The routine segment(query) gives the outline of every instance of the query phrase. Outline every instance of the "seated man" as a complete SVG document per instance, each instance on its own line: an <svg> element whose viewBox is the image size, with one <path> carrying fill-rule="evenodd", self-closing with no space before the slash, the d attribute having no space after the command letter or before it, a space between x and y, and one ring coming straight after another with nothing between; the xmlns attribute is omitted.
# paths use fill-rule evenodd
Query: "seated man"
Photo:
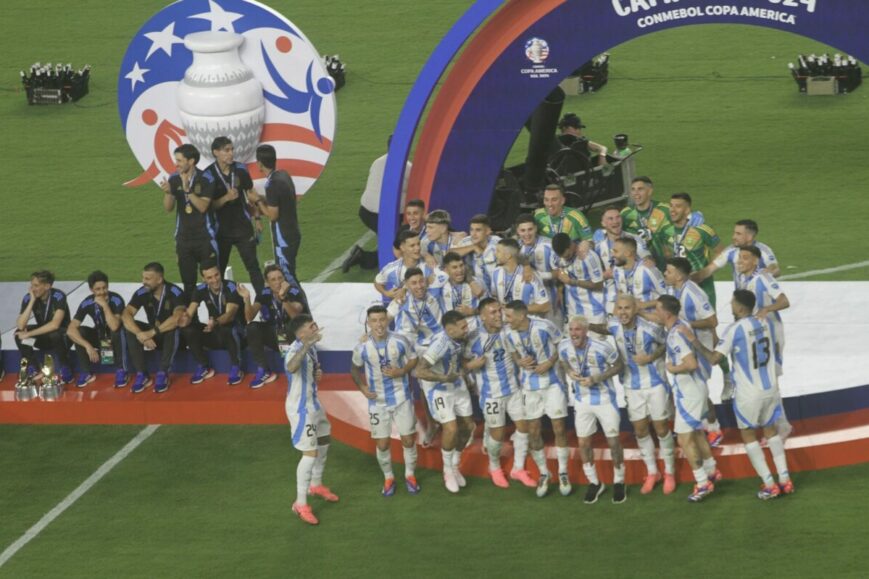
<svg viewBox="0 0 869 579"><path fill-rule="evenodd" d="M68 337L74 342L80 370L76 386L82 388L96 379L91 365L99 363L116 367L114 387L119 388L126 386L128 379L125 365L126 359L126 342L121 318L125 305L123 298L117 293L109 291L109 281L107 275L101 271L94 271L88 277L87 281L92 293L81 302L67 330ZM89 316L93 322L93 327L82 326L82 322Z"/></svg>
<svg viewBox="0 0 869 579"><path fill-rule="evenodd" d="M164 280L164 268L160 263L152 262L145 266L142 276L142 287L135 292L122 314L122 319L126 332L128 347L133 366L137 372L132 388L132 393L139 393L152 383L146 368L145 357L145 350L157 350L160 357L159 371L157 372L154 391L160 394L169 389L169 372L178 343L177 329L179 320L186 308L186 301L183 290L177 286ZM145 309L148 323L139 322L133 318L141 307Z"/></svg>
<svg viewBox="0 0 869 579"><path fill-rule="evenodd" d="M561 135L557 138L563 146L568 147L577 148L577 144L582 144L579 148L584 150L588 155L592 165L602 165L606 163L607 148L604 146L589 140L583 133L582 129L587 127L582 122L581 118L573 113L568 113L563 116L558 125Z"/></svg>
<svg viewBox="0 0 869 579"><path fill-rule="evenodd" d="M65 293L52 287L55 280L54 274L46 269L31 274L29 291L23 298L19 315L16 324L15 342L22 356L32 363L34 359L34 348L51 352L56 356L61 380L65 384L71 383L73 377L68 358L69 347L65 336L70 317L69 309ZM36 323L28 324L32 315Z"/></svg>
<svg viewBox="0 0 869 579"><path fill-rule="evenodd" d="M197 367L191 378L191 384L198 384L214 376L214 371L210 366L204 347L211 349L227 349L231 364L228 380L230 386L241 382L243 375L240 369L241 325L239 313L243 303L235 283L231 281L224 282L218 264L214 262L206 262L201 265L200 270L204 283L199 284L194 291L191 301L179 322L182 334L192 354L197 362ZM204 324L197 320L197 311L201 302L206 304L208 312L208 321Z"/></svg>
<svg viewBox="0 0 869 579"><path fill-rule="evenodd" d="M242 299L245 319L248 324L246 328L248 347L258 369L249 387L256 389L277 379L278 374L270 372L265 352L266 345L283 356L296 338L289 329L289 322L300 314L310 312L301 290L298 286L287 281L279 265L271 264L264 271L266 286L251 304L249 291L241 285L237 286L238 293ZM261 321L253 321L259 313Z"/></svg>

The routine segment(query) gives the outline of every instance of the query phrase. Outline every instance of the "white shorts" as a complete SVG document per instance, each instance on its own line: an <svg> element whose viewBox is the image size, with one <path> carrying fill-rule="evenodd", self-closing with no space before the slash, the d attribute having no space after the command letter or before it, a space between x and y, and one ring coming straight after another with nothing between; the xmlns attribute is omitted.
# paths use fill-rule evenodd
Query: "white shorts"
<svg viewBox="0 0 869 579"><path fill-rule="evenodd" d="M473 410L470 395L466 387L456 387L454 388L444 389L434 388L427 391L426 397L432 417L438 422L442 424L455 421L457 417L469 417L473 415Z"/></svg>
<svg viewBox="0 0 869 579"><path fill-rule="evenodd" d="M702 420L707 416L707 396L681 396L677 394L674 396L675 408L674 432L678 434L687 433L698 431L703 429Z"/></svg>
<svg viewBox="0 0 869 579"><path fill-rule="evenodd" d="M551 419L559 419L567 416L567 397L564 391L558 386L553 385L536 391L524 390L522 391L525 420L533 420L540 419L544 414Z"/></svg>
<svg viewBox="0 0 869 579"><path fill-rule="evenodd" d="M390 438L392 431L392 427L394 423L400 436L413 435L416 431L416 418L412 401L406 400L393 407L377 404L369 405L369 416L371 435L373 439Z"/></svg>
<svg viewBox="0 0 869 579"><path fill-rule="evenodd" d="M778 420L782 413L782 409L780 403L780 398L776 395L760 397L739 397L738 395L733 398L733 407L739 429L755 429L770 426Z"/></svg>
<svg viewBox="0 0 869 579"><path fill-rule="evenodd" d="M574 401L575 427L577 437L591 437L597 430L597 424L599 423L604 434L608 438L617 437L619 434L620 418L618 408L608 403L593 405L583 402Z"/></svg>
<svg viewBox="0 0 869 579"><path fill-rule="evenodd" d="M488 399L484 405L481 400L481 407L485 423L488 428L499 428L505 426L507 414L514 421L521 420L525 420L525 416L522 392L518 391L506 396Z"/></svg>
<svg viewBox="0 0 869 579"><path fill-rule="evenodd" d="M625 389L626 403L630 422L640 421L647 417L654 421L669 420L672 416L672 400L666 386L660 385L649 388L635 389Z"/></svg>
<svg viewBox="0 0 869 579"><path fill-rule="evenodd" d="M295 448L303 452L309 451L317 449L318 443L318 438L322 437L329 436L331 432L331 426L328 420L325 412L321 406L319 410L299 414L292 412L289 406L285 408L288 419L291 426L292 436L292 441Z"/></svg>

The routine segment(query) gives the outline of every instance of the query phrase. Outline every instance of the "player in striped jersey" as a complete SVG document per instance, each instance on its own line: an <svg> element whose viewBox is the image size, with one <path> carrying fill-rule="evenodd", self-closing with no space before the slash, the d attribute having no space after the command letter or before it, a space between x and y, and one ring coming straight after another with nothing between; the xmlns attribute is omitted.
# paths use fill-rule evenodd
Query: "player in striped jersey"
<svg viewBox="0 0 869 579"><path fill-rule="evenodd" d="M469 226L469 235L460 241L452 250L464 258L469 269L475 278L491 296L492 290L492 276L497 264L495 253L497 244L501 238L493 234L488 216L484 214L477 214L471 220Z"/></svg>
<svg viewBox="0 0 869 579"><path fill-rule="evenodd" d="M551 281L555 255L552 250L551 240L538 234L538 228L536 222L531 214L520 214L516 220L515 225L516 235L520 245L520 257L535 270L540 278L545 284L549 285Z"/></svg>
<svg viewBox="0 0 869 579"><path fill-rule="evenodd" d="M638 259L646 261L648 265L654 267L654 263L644 241L638 235L624 231L622 216L618 207L608 207L601 216L601 224L603 229L596 232L594 249L598 254L604 267L604 298L608 313L612 313L616 295L618 294L613 281L613 272L615 264L615 260L612 253L615 242L619 239L625 237L633 238L637 244L637 253Z"/></svg>
<svg viewBox="0 0 869 579"><path fill-rule="evenodd" d="M330 442L331 427L324 410L318 398L318 383L322 375L315 345L322 339L322 331L308 314L300 314L290 321L289 330L296 338L284 356L284 364L287 374L289 386L285 405L285 409L291 428L293 445L303 453L297 468L297 497L291 508L304 522L315 525L319 522L307 502L307 494L318 496L330 502L337 502L338 498L329 488L323 485L322 479Z"/></svg>
<svg viewBox="0 0 869 579"><path fill-rule="evenodd" d="M638 300L640 309L644 310L654 308L656 298L666 293L663 277L658 269L639 261L637 254L637 242L631 238L621 238L614 243L613 254L615 266L613 272L613 281L618 293L627 293L634 296Z"/></svg>
<svg viewBox="0 0 869 579"><path fill-rule="evenodd" d="M456 493L467 484L460 471L461 453L474 428L473 413L470 395L461 375L462 358L468 333L468 323L464 316L455 309L443 314L442 322L443 330L434 335L425 352L421 354L416 374L422 382L431 414L442 426L442 450L444 483L449 492Z"/></svg>
<svg viewBox="0 0 869 579"><path fill-rule="evenodd" d="M528 307L520 300L513 300L505 306L505 320L510 327L508 338L513 357L520 369L519 380L522 389L525 414L529 429L529 443L532 457L540 472L536 494L542 498L547 494L551 476L546 463L540 420L545 413L552 423L558 461L559 485L560 492L565 496L572 491L568 475L569 450L567 444L565 421L567 414L567 400L566 391L559 378L556 366L558 359L557 345L560 338L559 330L549 321L528 316ZM524 464L514 463L514 469L524 469Z"/></svg>
<svg viewBox="0 0 869 579"><path fill-rule="evenodd" d="M445 311L455 309L467 316L475 315L479 300L485 293L484 287L475 280L467 281L466 268L464 261L457 253L450 251L443 258L443 271L436 274L431 289L439 291Z"/></svg>
<svg viewBox="0 0 869 579"><path fill-rule="evenodd" d="M444 256L449 252L451 247L465 237L464 232L456 232L450 231L451 219L450 214L444 210L436 210L429 213L426 219L426 241L421 243L422 254L430 267L440 267L443 261Z"/></svg>
<svg viewBox="0 0 869 579"><path fill-rule="evenodd" d="M665 333L660 325L639 316L636 298L627 294L620 294L616 299L615 316L605 328L592 327L601 333L607 333L613 337L624 365L620 378L626 397L628 416L632 423L642 457L647 469L647 475L641 488L641 494L648 494L661 479L655 457L655 445L650 433L650 419L658 438L665 469L663 491L666 496L675 490L675 441L670 428L672 400L665 370Z"/></svg>
<svg viewBox="0 0 869 579"><path fill-rule="evenodd" d="M716 312L707 295L697 284L690 280L691 264L687 259L678 257L668 259L664 275L666 282L681 305L680 316L694 331L707 348L712 348L716 342L715 330L718 324ZM708 412L706 421L707 437L711 446L716 447L720 445L723 437L714 406L710 399L707 404ZM724 360L720 366L724 376L724 386L721 397L724 402L732 397L733 385L730 376L730 369ZM698 361L705 380L710 380L712 368L705 358L700 357Z"/></svg>
<svg viewBox="0 0 869 579"><path fill-rule="evenodd" d="M736 222L732 236L731 245L726 248L710 263L701 270L693 274L692 278L699 283L729 263L732 269L735 286L739 286L737 262L740 248L746 246L755 246L760 250L761 256L758 264L761 269L775 278L780 275L780 268L774 253L769 246L756 240L759 229L755 221L748 219Z"/></svg>
<svg viewBox="0 0 869 579"><path fill-rule="evenodd" d="M550 312L551 307L549 295L540 278L530 267L523 266L518 263L519 245L515 239L503 239L498 242L496 253L496 257L498 265L492 276L492 288L491 295L504 305L514 300L520 300L528 306L529 313L542 316Z"/></svg>
<svg viewBox="0 0 869 579"><path fill-rule="evenodd" d="M583 315L592 323L604 323L606 316L603 289L603 267L600 259L595 251L588 251L584 257L580 257L579 246L573 243L566 234L560 233L553 237L552 244L554 252L558 256L554 273L555 278L564 285L564 298L565 320L577 315Z"/></svg>
<svg viewBox="0 0 869 579"><path fill-rule="evenodd" d="M420 251L420 238L416 233L409 231L402 231L398 237L399 247L402 257L386 265L377 275L374 282L375 289L384 297L384 302L388 303L393 300L402 300L407 292L403 284L406 272L410 268L419 268L427 278L433 273L433 269L422 259Z"/></svg>
<svg viewBox="0 0 869 579"><path fill-rule="evenodd" d="M570 317L568 327L569 337L562 339L558 346L559 359L574 399L575 424L579 453L583 470L590 483L584 499L585 504L595 503L607 487L598 479L591 441L599 423L611 451L614 471L613 503L623 503L626 499L623 451L619 438L620 415L616 399L616 388L611 378L623 370L624 365L617 350L610 343L588 336L589 322L585 316L577 315Z"/></svg>
<svg viewBox="0 0 869 579"><path fill-rule="evenodd" d="M489 460L489 473L494 485L507 489L508 483L500 464L501 451L505 433L504 428L508 414L517 427L514 436L514 466L509 476L529 487L535 487L536 483L525 469L528 446L528 427L525 417L523 401L517 378L517 370L507 335L507 329L503 327L501 306L494 298L488 297L480 301L479 310L480 323L478 331L470 337L464 353L466 369L475 372L481 408L489 436L486 440L486 449Z"/></svg>
<svg viewBox="0 0 869 579"><path fill-rule="evenodd" d="M413 344L424 344L437 332L441 330L440 319L444 312L443 304L440 298L440 290L428 291L428 280L420 268L410 268L405 273L405 282L408 292L403 302L393 301L387 309L390 317L395 319L395 327L397 332L403 335Z"/></svg>
<svg viewBox="0 0 869 579"><path fill-rule="evenodd" d="M396 486L392 468L390 448L392 427L394 422L400 438L404 455L406 488L410 494L416 494L421 490L414 475L417 458L416 439L416 421L410 387L409 375L418 362L413 345L402 335L388 331L389 321L386 308L380 305L374 305L367 309L366 318L370 333L368 339L355 347L352 355L351 376L359 389L368 400L368 407L371 435L376 444L376 457L385 478L382 493L385 497L394 495Z"/></svg>
<svg viewBox="0 0 869 579"><path fill-rule="evenodd" d="M705 379L700 371L697 356L690 344L678 328L686 324L679 316L681 308L680 302L674 296L664 295L657 299L656 312L667 330L666 349L667 371L674 376L673 382L676 417L674 427L680 445L693 472L696 484L688 500L692 502L699 502L714 491L714 483L721 479L721 474L717 467L707 440L703 434L702 421L707 412L708 391Z"/></svg>
<svg viewBox="0 0 869 579"><path fill-rule="evenodd" d="M755 294L747 290L736 290L731 301L733 316L736 321L725 330L716 348L713 352L688 331L682 330L697 350L713 364L725 356L731 356L736 386L733 408L747 454L763 485L757 496L764 501L784 494L794 493L794 486L790 478L783 440L778 434L774 425L782 410L778 392L776 371L772 356L775 346L775 337L768 320L758 318L752 314L756 304ZM772 456L779 479L779 484L775 483L756 435L757 429L762 429Z"/></svg>

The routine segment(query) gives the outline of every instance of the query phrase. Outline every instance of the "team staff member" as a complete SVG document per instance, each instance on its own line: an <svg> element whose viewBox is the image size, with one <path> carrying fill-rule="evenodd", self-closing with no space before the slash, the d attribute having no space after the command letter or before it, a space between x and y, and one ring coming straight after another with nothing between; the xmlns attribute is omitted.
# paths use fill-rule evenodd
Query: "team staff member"
<svg viewBox="0 0 869 579"><path fill-rule="evenodd" d="M288 282L296 282L296 260L301 240L297 212L296 193L292 177L285 170L276 170L276 151L272 145L260 145L256 150L256 158L259 169L267 176L265 187L266 197L261 197L253 190L248 192L248 200L268 217L272 225L272 235L275 258L282 270Z"/></svg>
<svg viewBox="0 0 869 579"><path fill-rule="evenodd" d="M15 342L22 356L33 362L34 346L42 350L50 350L56 355L59 363L61 380L65 384L71 382L73 377L68 358L68 345L65 338L66 330L69 323L70 314L65 293L52 287L55 280L54 274L46 269L31 273L29 291L23 298L19 315L16 324ZM25 344L24 340L36 339L33 344ZM36 324L28 324L32 314Z"/></svg>
<svg viewBox="0 0 869 579"><path fill-rule="evenodd" d="M253 209L249 206L246 193L253 189L253 183L245 165L234 161L233 143L228 137L219 136L212 143L212 156L217 160L206 168L205 173L211 174L214 187L213 208L217 218L218 265L220 272L225 272L233 246L236 247L257 293L264 289L264 281L257 255L257 235Z"/></svg>
<svg viewBox="0 0 869 579"><path fill-rule="evenodd" d="M74 342L78 359L80 372L76 386L80 388L94 381L97 377L91 370L91 364L101 363L116 366L114 387L119 388L126 386L128 379L126 369L126 341L121 318L125 305L123 298L117 293L109 291L109 281L107 275L101 271L95 271L88 276L87 282L92 293L81 302L67 330L67 336ZM89 316L93 322L93 327L81 326L82 322Z"/></svg>
<svg viewBox="0 0 869 579"><path fill-rule="evenodd" d="M216 238L216 228L211 206L214 193L212 174L198 170L196 166L200 159L200 153L192 144L185 144L176 148L174 152L177 171L160 185L164 192L163 205L166 212L176 211L176 223L175 234L179 271L187 300L191 297L196 284L198 267L202 262L216 259L218 248Z"/></svg>
<svg viewBox="0 0 869 579"><path fill-rule="evenodd" d="M151 382L145 363L145 350L157 350L160 358L159 370L156 376L155 392L160 393L169 389L169 372L178 343L177 328L179 319L184 312L187 302L180 287L165 281L163 265L154 261L145 266L142 276L142 287L135 292L122 314L122 319L126 332L128 347L133 366L137 373L132 389L132 393L141 393ZM148 323L139 322L133 318L141 307L145 309Z"/></svg>

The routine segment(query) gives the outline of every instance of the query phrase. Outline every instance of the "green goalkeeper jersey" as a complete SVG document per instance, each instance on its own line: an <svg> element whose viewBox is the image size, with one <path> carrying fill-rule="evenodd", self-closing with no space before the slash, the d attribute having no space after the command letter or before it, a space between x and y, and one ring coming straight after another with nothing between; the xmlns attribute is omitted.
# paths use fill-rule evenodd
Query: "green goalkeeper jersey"
<svg viewBox="0 0 869 579"><path fill-rule="evenodd" d="M669 213L669 207L665 204L652 200L649 207L642 212L635 207L625 207L621 212L624 230L637 235L643 239L654 258L658 268L663 271L665 267L666 254L661 233L671 223Z"/></svg>

